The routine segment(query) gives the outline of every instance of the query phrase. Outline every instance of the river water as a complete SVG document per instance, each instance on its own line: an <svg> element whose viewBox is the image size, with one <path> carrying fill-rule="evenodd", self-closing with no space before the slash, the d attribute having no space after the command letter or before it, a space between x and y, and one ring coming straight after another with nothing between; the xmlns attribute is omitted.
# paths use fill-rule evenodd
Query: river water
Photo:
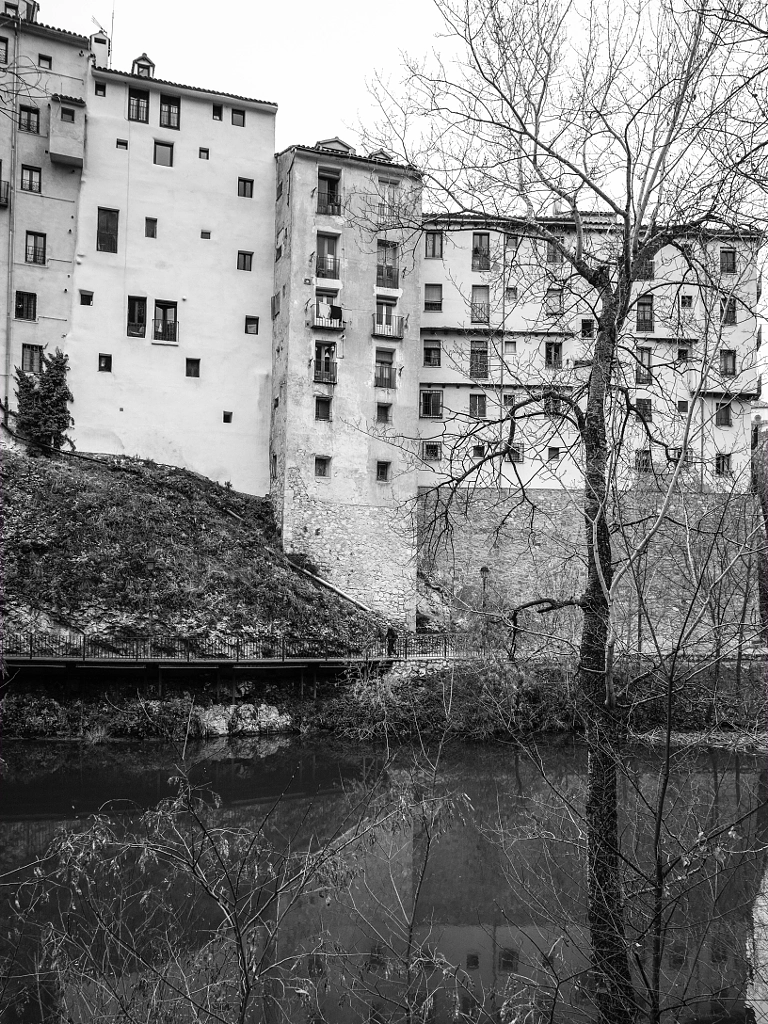
<svg viewBox="0 0 768 1024"><path fill-rule="evenodd" d="M276 738L201 743L181 749L157 743L113 743L96 746L51 742L5 741L0 812L1 952L0 1021L223 1021L430 1021L565 1022L595 1019L594 996L600 977L590 969L586 905L585 750L572 741L542 743L530 750L501 745L389 750L340 743ZM636 748L624 759L619 786L627 936L640 1016L645 1021L652 988L658 989L663 1022L768 1022L767 760L718 750L677 751L660 827L665 878L656 948L652 926L652 841L662 757L653 747ZM191 794L160 818L141 815L180 792ZM55 842L59 856L44 857ZM243 997L243 976L253 988Z"/></svg>

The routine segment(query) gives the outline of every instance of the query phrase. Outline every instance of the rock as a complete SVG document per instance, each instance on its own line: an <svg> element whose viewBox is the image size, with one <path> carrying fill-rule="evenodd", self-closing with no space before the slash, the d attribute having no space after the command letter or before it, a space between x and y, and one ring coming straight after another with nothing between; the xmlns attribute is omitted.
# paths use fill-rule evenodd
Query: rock
<svg viewBox="0 0 768 1024"><path fill-rule="evenodd" d="M261 704L257 707L252 704L243 704L230 706L230 735L258 735L264 733L275 733L288 731L293 724L290 715L280 713L276 707L269 705Z"/></svg>

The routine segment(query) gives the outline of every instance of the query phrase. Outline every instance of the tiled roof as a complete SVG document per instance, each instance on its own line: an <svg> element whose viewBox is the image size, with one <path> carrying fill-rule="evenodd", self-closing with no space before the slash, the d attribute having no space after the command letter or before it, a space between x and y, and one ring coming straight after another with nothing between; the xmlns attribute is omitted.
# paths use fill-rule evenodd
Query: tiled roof
<svg viewBox="0 0 768 1024"><path fill-rule="evenodd" d="M369 164L374 164L384 167L418 173L418 169L410 165L399 164L389 160L384 160L371 157L348 154L334 148L302 145L297 144L290 146L276 154L277 158L290 151L299 151L325 155L336 158Z"/></svg>
<svg viewBox="0 0 768 1024"><path fill-rule="evenodd" d="M271 106L277 108L277 103L225 92L219 90L193 86L152 77L140 76L128 72L95 66L93 70L112 76L118 76L144 83L152 83L197 92L221 96L245 102Z"/></svg>
<svg viewBox="0 0 768 1024"><path fill-rule="evenodd" d="M88 37L53 26L38 22L30 22L25 19L7 15L2 16L4 20L10 20L18 22L21 29L41 29L47 32L53 32L69 38L78 45L87 47L89 43Z"/></svg>

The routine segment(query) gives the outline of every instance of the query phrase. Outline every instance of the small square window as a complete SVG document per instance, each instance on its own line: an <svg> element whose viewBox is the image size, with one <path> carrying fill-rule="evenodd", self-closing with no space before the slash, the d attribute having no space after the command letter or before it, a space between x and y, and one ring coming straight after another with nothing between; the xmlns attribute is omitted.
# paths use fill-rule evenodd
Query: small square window
<svg viewBox="0 0 768 1024"><path fill-rule="evenodd" d="M388 482L390 477L390 470L391 464L386 461L377 461L376 466L376 478L377 482Z"/></svg>
<svg viewBox="0 0 768 1024"><path fill-rule="evenodd" d="M245 116L246 118L245 110L233 108L231 112L231 121L233 126L245 126Z"/></svg>
<svg viewBox="0 0 768 1024"><path fill-rule="evenodd" d="M715 425L721 427L732 427L732 411L730 402L723 402L716 405Z"/></svg>
<svg viewBox="0 0 768 1024"><path fill-rule="evenodd" d="M156 165L173 167L173 144L155 141L154 146L154 162Z"/></svg>
<svg viewBox="0 0 768 1024"><path fill-rule="evenodd" d="M244 271L252 271L252 261L253 253L251 252L239 251L237 259L237 269Z"/></svg>
<svg viewBox="0 0 768 1024"><path fill-rule="evenodd" d="M677 362L687 362L689 355L689 350L686 348L677 348Z"/></svg>
<svg viewBox="0 0 768 1024"><path fill-rule="evenodd" d="M471 394L469 397L469 413L471 417L482 419L486 418L486 408L487 404L486 399L486 395L482 394Z"/></svg>
<svg viewBox="0 0 768 1024"><path fill-rule="evenodd" d="M223 411L223 423L232 423L233 415L232 411Z"/></svg>
<svg viewBox="0 0 768 1024"><path fill-rule="evenodd" d="M731 464L731 454L727 453L717 453L715 459L715 472L717 476L730 476L732 471Z"/></svg>
<svg viewBox="0 0 768 1024"><path fill-rule="evenodd" d="M95 82L94 88L94 92L95 96L102 97L106 97L106 83L102 82Z"/></svg>
<svg viewBox="0 0 768 1024"><path fill-rule="evenodd" d="M116 141L116 148L122 150L128 150L128 140L119 138Z"/></svg>
<svg viewBox="0 0 768 1024"><path fill-rule="evenodd" d="M93 292L80 290L80 305L85 306L93 306Z"/></svg>
<svg viewBox="0 0 768 1024"><path fill-rule="evenodd" d="M649 422L653 420L652 407L652 400L649 398L637 398L635 403L636 413L636 419L645 422Z"/></svg>
<svg viewBox="0 0 768 1024"><path fill-rule="evenodd" d="M98 372L112 372L112 355L108 354L100 353L98 357Z"/></svg>
<svg viewBox="0 0 768 1024"><path fill-rule="evenodd" d="M199 159L205 160L209 160L210 156L209 148L199 147Z"/></svg>
<svg viewBox="0 0 768 1024"><path fill-rule="evenodd" d="M549 446L547 450L547 462L558 462L561 457L561 451L560 447L554 446Z"/></svg>
<svg viewBox="0 0 768 1024"><path fill-rule="evenodd" d="M38 57L38 65L41 69L48 70L52 70L52 58L47 55L40 54Z"/></svg>
<svg viewBox="0 0 768 1024"><path fill-rule="evenodd" d="M683 309L691 309L693 305L693 295L680 295L680 307Z"/></svg>
<svg viewBox="0 0 768 1024"><path fill-rule="evenodd" d="M594 320L590 318L581 320L581 336L584 338L594 338Z"/></svg>
<svg viewBox="0 0 768 1024"><path fill-rule="evenodd" d="M687 416L689 409L689 404L688 400L677 400L677 408L678 414Z"/></svg>
<svg viewBox="0 0 768 1024"><path fill-rule="evenodd" d="M479 969L479 954L475 953L468 953L466 957L466 970L475 970Z"/></svg>
<svg viewBox="0 0 768 1024"><path fill-rule="evenodd" d="M315 477L319 477L326 478L330 476L330 458L326 457L315 457L314 464L314 473Z"/></svg>
<svg viewBox="0 0 768 1024"><path fill-rule="evenodd" d="M259 331L259 317L255 316L245 316L245 334L258 335Z"/></svg>
<svg viewBox="0 0 768 1024"><path fill-rule="evenodd" d="M185 373L187 377L200 378L200 358L187 358L185 361Z"/></svg>
<svg viewBox="0 0 768 1024"><path fill-rule="evenodd" d="M441 342L438 340L427 339L424 343L423 352L423 360L424 366L431 367L441 367Z"/></svg>
<svg viewBox="0 0 768 1024"><path fill-rule="evenodd" d="M237 193L239 197L252 198L253 196L253 191L254 181L251 179L244 178L238 178L238 186Z"/></svg>
<svg viewBox="0 0 768 1024"><path fill-rule="evenodd" d="M422 457L424 461L440 461L442 457L442 444L438 441L426 441L422 443Z"/></svg>
<svg viewBox="0 0 768 1024"><path fill-rule="evenodd" d="M503 972L517 972L519 963L519 955L516 950L508 949L502 949L499 953L499 970ZM558 451L559 449L554 449Z"/></svg>
<svg viewBox="0 0 768 1024"><path fill-rule="evenodd" d="M15 296L15 319L29 320L33 321L37 319L37 294L21 291L16 291Z"/></svg>
<svg viewBox="0 0 768 1024"><path fill-rule="evenodd" d="M391 421L391 405L379 403L376 407L376 422L379 424L389 424Z"/></svg>
<svg viewBox="0 0 768 1024"><path fill-rule="evenodd" d="M21 180L21 190L30 192L41 193L41 169L32 166L22 165Z"/></svg>
<svg viewBox="0 0 768 1024"><path fill-rule="evenodd" d="M512 443L507 446L505 454L506 461L513 463L520 464L524 463L524 445L521 443Z"/></svg>
<svg viewBox="0 0 768 1024"><path fill-rule="evenodd" d="M75 123L75 112L73 108L62 107L60 117L63 122L71 123Z"/></svg>
<svg viewBox="0 0 768 1024"><path fill-rule="evenodd" d="M315 402L315 420L330 421L331 419L331 399L324 397L316 397Z"/></svg>
<svg viewBox="0 0 768 1024"><path fill-rule="evenodd" d="M508 302L514 303L518 301L518 288L516 285L506 287L505 292L505 301Z"/></svg>
<svg viewBox="0 0 768 1024"><path fill-rule="evenodd" d="M210 239L211 237L211 231L209 230L201 230L200 235L201 239Z"/></svg>
<svg viewBox="0 0 768 1024"><path fill-rule="evenodd" d="M22 344L22 371L28 373L33 373L38 374L42 372L43 346L37 345L30 345Z"/></svg>
<svg viewBox="0 0 768 1024"><path fill-rule="evenodd" d="M485 445L480 444L472 446L472 455L474 459L481 459L485 456L486 450Z"/></svg>
<svg viewBox="0 0 768 1024"><path fill-rule="evenodd" d="M157 218L145 218L145 237L152 238L157 238Z"/></svg>
<svg viewBox="0 0 768 1024"><path fill-rule="evenodd" d="M507 356L515 356L517 353L517 342L515 338L504 338L504 354Z"/></svg>

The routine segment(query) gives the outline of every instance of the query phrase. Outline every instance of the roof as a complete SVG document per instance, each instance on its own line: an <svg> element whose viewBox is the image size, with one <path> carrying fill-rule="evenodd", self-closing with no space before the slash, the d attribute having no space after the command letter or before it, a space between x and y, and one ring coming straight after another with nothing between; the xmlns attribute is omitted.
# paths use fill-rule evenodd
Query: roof
<svg viewBox="0 0 768 1024"><path fill-rule="evenodd" d="M225 92L219 90L193 86L152 77L150 78L126 72L102 67L94 66L93 71L104 75L124 78L141 83L146 88L147 83L153 83L158 85L169 86L177 89L217 96L221 96L249 103L267 106L277 109L277 103Z"/></svg>
<svg viewBox="0 0 768 1024"><path fill-rule="evenodd" d="M20 28L24 30L35 32L36 31L40 34L49 34L53 33L65 37L75 45L89 47L89 39L85 36L39 22L33 22L17 16L7 15L0 15L1 20L12 22L18 22Z"/></svg>
<svg viewBox="0 0 768 1024"><path fill-rule="evenodd" d="M276 154L276 159L290 152L303 152L321 155L326 155L333 158L367 164L373 164L393 170L400 170L420 176L418 169L412 165L397 164L390 160L385 160L370 156L361 156L344 153L337 149L317 146L308 146L298 144L287 147Z"/></svg>
<svg viewBox="0 0 768 1024"><path fill-rule="evenodd" d="M63 94L54 93L50 99L79 106L85 106L85 99L68 96Z"/></svg>

